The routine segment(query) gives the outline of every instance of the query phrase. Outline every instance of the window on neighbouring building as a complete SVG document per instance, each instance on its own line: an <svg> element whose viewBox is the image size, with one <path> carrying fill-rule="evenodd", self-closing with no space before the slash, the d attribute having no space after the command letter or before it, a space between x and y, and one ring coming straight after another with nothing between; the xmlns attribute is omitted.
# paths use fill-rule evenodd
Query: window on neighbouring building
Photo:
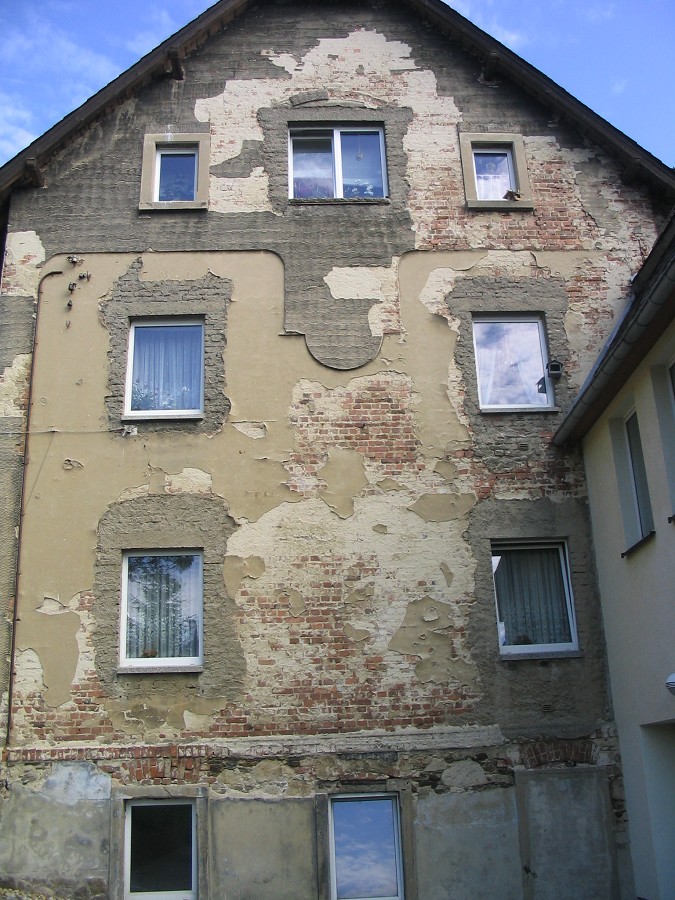
<svg viewBox="0 0 675 900"><path fill-rule="evenodd" d="M564 653L578 650L578 644L566 546L562 543L505 543L493 542L492 547L492 564L497 614L500 654L510 656Z"/></svg>
<svg viewBox="0 0 675 900"><path fill-rule="evenodd" d="M122 668L142 669L146 668L187 669L202 665L202 616L203 584L201 552L151 552L125 553L123 561L120 664Z"/></svg>
<svg viewBox="0 0 675 900"><path fill-rule="evenodd" d="M532 199L525 160L524 140L521 135L485 133L476 134L460 133L460 150L467 203L470 208L483 208L532 209Z"/></svg>
<svg viewBox="0 0 675 900"><path fill-rule="evenodd" d="M633 500L635 520L637 524L640 538L647 537L654 529L654 524L649 494L648 484L637 413L633 412L625 419L625 435L628 451L628 460L630 468L630 486Z"/></svg>
<svg viewBox="0 0 675 900"><path fill-rule="evenodd" d="M296 199L372 199L387 197L387 187L383 128L353 127L291 128L289 135L290 146L289 157L289 197Z"/></svg>
<svg viewBox="0 0 675 900"><path fill-rule="evenodd" d="M543 324L540 317L514 316L505 317L476 317L473 322L473 332L478 382L479 403L482 409L544 408L553 406L553 390L546 371L547 359L546 344Z"/></svg>
<svg viewBox="0 0 675 900"><path fill-rule="evenodd" d="M200 209L208 207L209 154L210 134L150 134L145 136L141 180L141 194L139 208L144 209L172 210L185 209Z"/></svg>
<svg viewBox="0 0 675 900"><path fill-rule="evenodd" d="M404 894L398 797L394 795L371 794L334 797L330 800L331 900L364 900L374 898L381 900L403 900Z"/></svg>
<svg viewBox="0 0 675 900"><path fill-rule="evenodd" d="M128 801L126 808L125 833L125 897L146 900L195 900L197 896L197 873L196 818L194 802L188 801L139 801Z"/></svg>
<svg viewBox="0 0 675 900"><path fill-rule="evenodd" d="M203 359L204 327L203 322L177 319L173 320L151 320L132 322L130 329L125 402L125 415L137 417L168 417L201 415L203 411Z"/></svg>

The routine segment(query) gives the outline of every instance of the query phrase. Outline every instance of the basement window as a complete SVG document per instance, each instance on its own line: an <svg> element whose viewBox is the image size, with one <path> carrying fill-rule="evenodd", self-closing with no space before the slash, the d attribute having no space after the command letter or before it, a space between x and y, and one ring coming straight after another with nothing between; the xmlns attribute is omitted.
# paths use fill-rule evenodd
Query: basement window
<svg viewBox="0 0 675 900"><path fill-rule="evenodd" d="M543 321L537 316L514 316L484 316L473 318L473 333L480 408L484 411L513 411L533 409L549 409L554 406L553 388L548 375L547 365L548 361Z"/></svg>
<svg viewBox="0 0 675 900"><path fill-rule="evenodd" d="M330 798L329 820L330 842L331 900L364 900L374 898L381 900L403 900L404 892L398 795L388 794L352 794Z"/></svg>
<svg viewBox="0 0 675 900"><path fill-rule="evenodd" d="M334 199L361 200L382 199L388 196L385 157L384 134L382 127L372 128L361 127L292 127L289 132L289 198L303 200L321 200Z"/></svg>
<svg viewBox="0 0 675 900"><path fill-rule="evenodd" d="M191 801L154 801L139 800L127 802L125 814L125 898L136 900L197 900L197 853L195 804Z"/></svg>
<svg viewBox="0 0 675 900"><path fill-rule="evenodd" d="M175 319L134 320L130 325L124 414L127 418L170 418L201 417L203 412L204 322L192 319Z"/></svg>
<svg viewBox="0 0 675 900"><path fill-rule="evenodd" d="M512 134L492 134L488 133L474 134L460 133L460 151L467 204L470 209L486 209L525 210L532 209L533 205L525 159L523 136Z"/></svg>
<svg viewBox="0 0 675 900"><path fill-rule="evenodd" d="M497 615L500 654L504 657L533 657L574 654L579 650L576 628L567 549L564 543L509 543L493 542L492 547L492 565Z"/></svg>
<svg viewBox="0 0 675 900"><path fill-rule="evenodd" d="M145 136L141 182L141 195L139 208L160 210L205 209L208 205L209 152L210 135L198 134L150 134Z"/></svg>
<svg viewBox="0 0 675 900"><path fill-rule="evenodd" d="M203 607L203 560L201 551L144 552L127 552L123 558L120 646L120 668L129 671L190 671L203 665L202 611Z"/></svg>

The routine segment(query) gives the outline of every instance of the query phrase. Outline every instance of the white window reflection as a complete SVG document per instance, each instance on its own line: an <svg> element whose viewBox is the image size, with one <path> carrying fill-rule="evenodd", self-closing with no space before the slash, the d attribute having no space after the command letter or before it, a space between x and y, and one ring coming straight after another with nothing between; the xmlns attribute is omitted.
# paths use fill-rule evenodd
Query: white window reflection
<svg viewBox="0 0 675 900"><path fill-rule="evenodd" d="M546 371L547 362L542 322L537 318L523 318L511 317L502 319L490 318L475 319L473 325L474 341L478 379L479 400L481 408L535 407L549 407L552 403L552 393Z"/></svg>
<svg viewBox="0 0 675 900"><path fill-rule="evenodd" d="M331 824L332 900L403 900L403 893L398 802L397 797L377 795L334 798L331 802Z"/></svg>
<svg viewBox="0 0 675 900"><path fill-rule="evenodd" d="M290 131L290 197L297 199L372 199L386 197L387 191L384 158L384 137L382 129L330 128L298 128Z"/></svg>
<svg viewBox="0 0 675 900"><path fill-rule="evenodd" d="M158 179L156 199L161 202L182 201L195 201L197 186L197 166L198 158L196 150L183 147L170 149L162 148L158 150Z"/></svg>

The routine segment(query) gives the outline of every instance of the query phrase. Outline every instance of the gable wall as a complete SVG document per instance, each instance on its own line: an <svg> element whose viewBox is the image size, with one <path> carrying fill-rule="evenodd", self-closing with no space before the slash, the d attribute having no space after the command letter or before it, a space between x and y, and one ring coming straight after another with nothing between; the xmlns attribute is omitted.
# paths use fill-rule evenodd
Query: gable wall
<svg viewBox="0 0 675 900"><path fill-rule="evenodd" d="M549 446L560 412L485 415L478 408L471 313L527 312L545 315L550 355L564 362L555 402L565 408L611 328L632 275L655 239L660 215L647 196L622 184L616 164L503 80L485 83L478 62L445 38L388 4L260 4L185 60L186 81L161 80L121 106L59 153L47 170L47 187L17 192L12 203L1 308L15 318L13 367L25 366L32 303L40 297L24 524L12 752L49 770L56 748L101 767L94 748L101 742L118 749L104 770L113 787L176 781L207 785L218 797L311 795L327 776L333 786L355 774L339 753L370 753L365 769L376 779L411 778L419 802L458 791L513 789L516 770L566 760L604 765L615 780L616 749L604 680L604 654L580 460ZM222 645L207 631L205 672L186 675L119 675L117 667L115 559L146 514L152 517L155 547L194 546L199 520L218 522L213 541ZM512 662L499 660L490 565L490 538L568 540L582 655L576 658ZM119 417L124 364L124 317L146 313L164 295L173 312L187 307L213 317L213 344L206 363L209 413L202 422L136 423L126 431ZM391 202L379 204L288 204L287 124L335 121L384 123ZM143 135L168 131L212 134L209 212L138 212ZM523 135L534 204L533 211L466 210L458 134L485 131ZM207 764L212 755L273 756L279 735L296 755L317 751L302 739L331 735L331 761L312 760L305 775L252 773L247 762L228 768ZM192 746L201 763L175 773L170 746ZM469 755L475 768L459 788L450 766ZM134 769L126 748L141 744L148 751ZM386 730L392 757L378 757ZM419 756L409 764L403 735Z"/></svg>

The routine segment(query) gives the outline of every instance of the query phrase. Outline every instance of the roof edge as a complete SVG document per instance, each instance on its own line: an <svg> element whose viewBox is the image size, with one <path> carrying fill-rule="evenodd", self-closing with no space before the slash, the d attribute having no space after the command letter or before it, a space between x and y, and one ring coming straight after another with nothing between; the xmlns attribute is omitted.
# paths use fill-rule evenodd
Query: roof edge
<svg viewBox="0 0 675 900"><path fill-rule="evenodd" d="M567 414L552 438L553 445L560 446L581 440L621 389L646 353L675 319L675 213L665 228L632 284L630 303L608 339Z"/></svg>

